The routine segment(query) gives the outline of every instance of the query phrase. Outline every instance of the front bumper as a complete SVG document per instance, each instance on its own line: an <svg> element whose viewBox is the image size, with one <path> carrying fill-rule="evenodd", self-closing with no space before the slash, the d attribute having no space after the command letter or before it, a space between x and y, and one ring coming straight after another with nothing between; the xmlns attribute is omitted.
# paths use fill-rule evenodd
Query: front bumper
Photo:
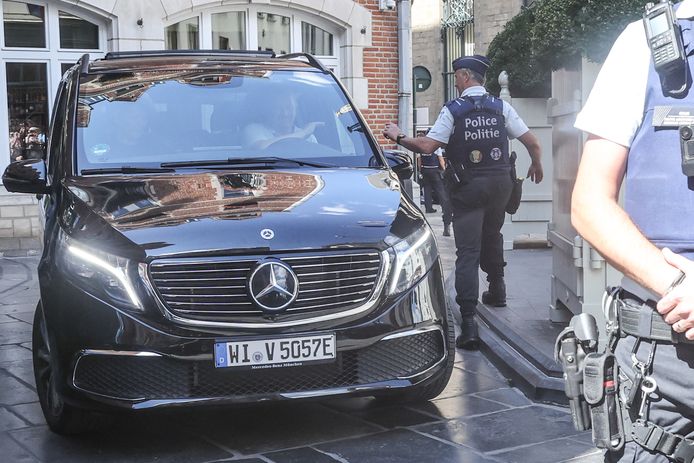
<svg viewBox="0 0 694 463"><path fill-rule="evenodd" d="M335 362L292 367L239 371L233 368L215 368L212 351L215 342L247 336L271 335L257 332L208 332L177 326L166 320L159 325L124 312L95 299L71 285L62 286L61 297L43 298L49 330L53 332L64 382L59 388L66 401L81 407L135 409L220 403L238 403L342 395L372 395L394 389L407 388L443 374L450 352L443 285L439 265L435 266L417 285L396 300L381 304L363 317L331 326L324 324L274 332L272 336L331 330L336 336L337 353Z"/></svg>

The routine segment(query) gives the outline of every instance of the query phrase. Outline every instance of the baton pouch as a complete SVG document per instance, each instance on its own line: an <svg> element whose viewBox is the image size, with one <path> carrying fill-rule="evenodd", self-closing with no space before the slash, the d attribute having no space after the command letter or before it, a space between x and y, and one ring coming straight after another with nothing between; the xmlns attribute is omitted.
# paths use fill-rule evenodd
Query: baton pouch
<svg viewBox="0 0 694 463"><path fill-rule="evenodd" d="M626 441L624 432L617 386L618 370L614 355L610 353L604 352L602 353L591 353L586 356L584 368L584 397L590 408L592 425L592 440L596 447L613 451L621 449Z"/></svg>

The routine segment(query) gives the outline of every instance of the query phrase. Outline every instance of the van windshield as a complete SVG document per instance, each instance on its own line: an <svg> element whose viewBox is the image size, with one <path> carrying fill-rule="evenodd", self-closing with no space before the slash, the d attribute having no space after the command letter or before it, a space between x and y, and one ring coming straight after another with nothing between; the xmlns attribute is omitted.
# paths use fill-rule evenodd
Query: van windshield
<svg viewBox="0 0 694 463"><path fill-rule="evenodd" d="M276 157L340 167L368 167L375 155L365 128L341 89L332 76L313 71L287 71L283 70L234 72L195 69L185 70L108 73L87 76L81 80L77 122L77 170L115 168L124 166L139 167L157 166L163 163Z"/></svg>

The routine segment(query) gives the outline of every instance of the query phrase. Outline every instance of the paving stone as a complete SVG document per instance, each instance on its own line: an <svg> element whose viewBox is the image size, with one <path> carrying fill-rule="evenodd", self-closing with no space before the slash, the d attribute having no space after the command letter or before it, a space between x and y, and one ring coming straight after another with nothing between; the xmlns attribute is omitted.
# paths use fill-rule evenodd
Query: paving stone
<svg viewBox="0 0 694 463"><path fill-rule="evenodd" d="M12 322L16 322L17 320L7 315L1 314L0 315L0 324L5 323Z"/></svg>
<svg viewBox="0 0 694 463"><path fill-rule="evenodd" d="M439 399L412 406L414 408L447 419L451 419L474 415L484 414L498 411L509 408L508 406L471 395L463 395L454 397Z"/></svg>
<svg viewBox="0 0 694 463"><path fill-rule="evenodd" d="M478 375L472 374L454 366L452 375L445 390L436 398L444 398L483 391L504 388L509 386L507 381L505 380L491 378L485 375Z"/></svg>
<svg viewBox="0 0 694 463"><path fill-rule="evenodd" d="M32 328L31 325L24 322L15 321L7 323L0 324L0 345L17 344L31 341L31 332Z"/></svg>
<svg viewBox="0 0 694 463"><path fill-rule="evenodd" d="M21 303L17 304L7 304L3 302L2 295L0 292L0 314L8 315L13 313L31 311L35 310L37 303L37 301Z"/></svg>
<svg viewBox="0 0 694 463"><path fill-rule="evenodd" d="M35 382L33 368L33 364L31 361L21 360L20 361L8 362L2 364L2 369L8 372L13 376L19 379L29 385L33 387L35 386Z"/></svg>
<svg viewBox="0 0 694 463"><path fill-rule="evenodd" d="M424 414L412 409L401 406L388 407L363 411L354 413L351 415L386 428L404 427L418 425L437 421L437 418Z"/></svg>
<svg viewBox="0 0 694 463"><path fill-rule="evenodd" d="M139 463L159 462L194 463L226 459L231 458L231 454L189 432L175 431L166 422L150 424L145 427L139 425L141 420L128 420L126 424L102 432L69 437L58 436L43 426L10 431L11 436L24 447L30 450L38 460L54 463L114 463L118 462Z"/></svg>
<svg viewBox="0 0 694 463"><path fill-rule="evenodd" d="M37 400L35 392L5 371L0 368L0 391L3 391L0 395L0 405L13 405L34 402Z"/></svg>
<svg viewBox="0 0 694 463"><path fill-rule="evenodd" d="M467 371L488 376L505 381L505 377L500 373L498 369L491 364L484 356L470 356L464 355L461 362L456 363L456 367L461 368Z"/></svg>
<svg viewBox="0 0 694 463"><path fill-rule="evenodd" d="M3 461L14 463L38 463L39 461L28 451L21 446L6 433L0 433L0 450L2 453Z"/></svg>
<svg viewBox="0 0 694 463"><path fill-rule="evenodd" d="M356 438L323 444L315 446L320 450L336 456L340 461L352 463L377 461L383 463L428 462L446 463L451 462L484 463L497 461L478 454L468 449L448 444L422 435L406 429L398 429Z"/></svg>
<svg viewBox="0 0 694 463"><path fill-rule="evenodd" d="M559 463L604 463L605 459L604 458L603 452L599 451L592 454L580 456L579 457L561 462Z"/></svg>
<svg viewBox="0 0 694 463"><path fill-rule="evenodd" d="M476 396L495 401L512 406L524 406L533 404L522 392L515 388L505 388L490 391L486 391L475 394Z"/></svg>
<svg viewBox="0 0 694 463"><path fill-rule="evenodd" d="M426 433L442 439L461 444L486 452L508 449L527 444L538 443L557 438L572 436L577 434L573 426L569 413L552 408L534 405L522 408L515 408L494 413L439 423L430 424L417 427L420 432Z"/></svg>
<svg viewBox="0 0 694 463"><path fill-rule="evenodd" d="M30 310L32 311L17 312L11 313L13 314L7 315L12 319L17 320L25 322L29 324L33 324L34 310Z"/></svg>
<svg viewBox="0 0 694 463"><path fill-rule="evenodd" d="M301 448L270 453L263 455L276 463L334 463L339 460L334 459L328 455L327 455L312 448L306 447Z"/></svg>
<svg viewBox="0 0 694 463"><path fill-rule="evenodd" d="M0 345L0 366L5 362L24 361L31 361L32 355L30 350L25 348L18 345L8 345Z"/></svg>
<svg viewBox="0 0 694 463"><path fill-rule="evenodd" d="M494 456L508 463L554 463L571 459L582 462L587 458L599 452L593 447L571 439L558 439L534 445L528 446L501 453L495 453Z"/></svg>
<svg viewBox="0 0 694 463"><path fill-rule="evenodd" d="M17 415L33 425L44 425L45 421L39 402L31 402L33 403L21 404L6 407Z"/></svg>
<svg viewBox="0 0 694 463"><path fill-rule="evenodd" d="M0 433L6 431L14 429L24 428L29 426L26 422L6 408L4 407L0 407Z"/></svg>
<svg viewBox="0 0 694 463"><path fill-rule="evenodd" d="M309 446L315 443L338 439L375 432L381 429L354 417L328 409L320 404L310 403L273 403L266 406L257 406L229 411L218 411L201 414L191 415L190 423L195 432L225 447L236 450L245 455L269 452L288 448Z"/></svg>

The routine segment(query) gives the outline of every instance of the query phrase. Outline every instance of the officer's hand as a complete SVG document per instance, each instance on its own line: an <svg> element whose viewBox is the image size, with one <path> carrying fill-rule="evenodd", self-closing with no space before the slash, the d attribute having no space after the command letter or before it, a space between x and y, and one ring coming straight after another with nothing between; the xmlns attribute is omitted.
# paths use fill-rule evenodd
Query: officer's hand
<svg viewBox="0 0 694 463"><path fill-rule="evenodd" d="M385 138L395 141L397 137L401 132L400 128L395 123L389 122L390 123L386 123L385 127L382 133Z"/></svg>
<svg viewBox="0 0 694 463"><path fill-rule="evenodd" d="M657 304L657 309L667 323L672 325L673 330L679 333L684 333L687 339L694 340L694 262L680 255L677 255L667 248L663 248L662 253L668 263L682 271L687 275L684 281L662 297Z"/></svg>
<svg viewBox="0 0 694 463"><path fill-rule="evenodd" d="M541 182L543 178L543 169L540 163L534 164L536 163L531 163L526 178L530 178L533 182L537 184Z"/></svg>

